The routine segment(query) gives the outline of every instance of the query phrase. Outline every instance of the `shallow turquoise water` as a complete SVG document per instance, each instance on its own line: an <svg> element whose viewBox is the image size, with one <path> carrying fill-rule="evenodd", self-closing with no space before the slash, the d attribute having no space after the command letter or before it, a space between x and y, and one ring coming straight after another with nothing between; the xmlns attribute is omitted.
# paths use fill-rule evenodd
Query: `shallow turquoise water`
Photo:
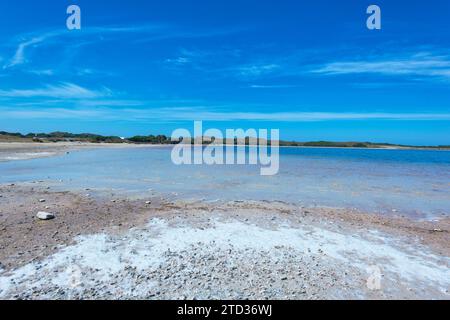
<svg viewBox="0 0 450 320"><path fill-rule="evenodd" d="M349 207L384 213L398 212L413 217L426 218L450 214L450 152L446 151L336 149L320 148L281 148L280 171L277 176L260 176L259 167L242 165L224 166L190 165L175 166L171 161L170 154L171 148L153 148L113 149L102 149L74 152L67 155L49 158L0 163L0 183L20 182L41 180L50 181L62 181L61 188L72 189L96 188L118 192L145 194L151 189L158 193L169 195L176 193L178 197L190 199L223 200L281 200L309 206L313 205L339 207Z"/></svg>

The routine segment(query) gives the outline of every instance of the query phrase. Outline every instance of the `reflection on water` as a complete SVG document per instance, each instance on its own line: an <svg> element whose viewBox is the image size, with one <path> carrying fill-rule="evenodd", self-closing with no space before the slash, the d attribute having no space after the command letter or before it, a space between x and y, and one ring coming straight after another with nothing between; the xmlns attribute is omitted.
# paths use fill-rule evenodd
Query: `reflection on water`
<svg viewBox="0 0 450 320"><path fill-rule="evenodd" d="M450 152L443 151L390 150L337 149L315 148L281 148L280 171L277 176L260 176L259 167L242 165L222 166L190 165L176 166L171 163L169 148L145 148L104 149L75 152L62 156L50 158L0 163L0 183L41 180L64 181L63 188L86 188L108 190L120 190L124 192L141 194L148 193L150 189L163 194L176 194L181 198L215 200L277 200L299 203L307 206L314 205L340 207L354 207L364 210L386 213L393 212L402 212L414 217L450 215Z"/></svg>

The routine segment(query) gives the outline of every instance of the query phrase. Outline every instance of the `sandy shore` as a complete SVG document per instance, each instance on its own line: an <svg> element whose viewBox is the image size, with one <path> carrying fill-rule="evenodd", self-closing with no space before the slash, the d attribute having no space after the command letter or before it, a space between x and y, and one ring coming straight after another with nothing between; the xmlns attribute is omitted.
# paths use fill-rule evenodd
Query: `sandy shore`
<svg viewBox="0 0 450 320"><path fill-rule="evenodd" d="M450 221L446 219L432 222L416 222L400 218L387 218L349 210L326 208L304 208L280 202L230 202L218 203L174 201L160 198L144 199L128 199L114 193L95 198L89 195L54 191L44 183L37 183L0 186L0 263L0 299L47 299L256 299L449 299L450 279ZM34 215L41 210L56 213L56 220L40 221Z"/></svg>
<svg viewBox="0 0 450 320"><path fill-rule="evenodd" d="M128 148L157 147L168 146L166 145L151 145L147 144L143 145L123 143L98 143L76 142L39 143L11 142L0 142L0 162L3 161L24 160L38 158L50 157L63 154L69 152L100 148Z"/></svg>

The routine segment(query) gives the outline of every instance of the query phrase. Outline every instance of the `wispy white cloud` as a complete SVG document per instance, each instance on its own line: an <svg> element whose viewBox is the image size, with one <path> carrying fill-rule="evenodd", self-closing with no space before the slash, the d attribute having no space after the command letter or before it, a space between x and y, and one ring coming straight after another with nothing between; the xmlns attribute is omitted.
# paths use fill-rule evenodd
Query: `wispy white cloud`
<svg viewBox="0 0 450 320"><path fill-rule="evenodd" d="M196 48L192 48L188 49L184 48L178 49L172 56L165 59L165 66L168 67L168 70L175 71L179 74L189 69L189 73L193 70L203 73L209 78L237 77L237 74L246 71L237 69L241 67L245 68L250 66L245 66L237 65L236 61L240 60L241 54L241 50L235 48L223 47L218 48L207 50L200 50ZM243 77L241 74L239 77Z"/></svg>
<svg viewBox="0 0 450 320"><path fill-rule="evenodd" d="M14 55L11 59L7 64L3 66L4 69L16 66L17 65L22 64L26 62L25 51L28 47L39 44L40 43L44 41L49 35L43 35L45 36L31 38L30 40L26 40L20 43L19 44L16 50Z"/></svg>
<svg viewBox="0 0 450 320"><path fill-rule="evenodd" d="M212 112L206 111L194 112L179 112L169 109L166 116L174 120L193 120L198 119L206 121L259 121L294 122L326 121L349 120L401 120L405 121L410 120L450 120L450 114L432 113L344 113L322 112L278 112L272 113L250 112ZM170 116L169 110L175 114Z"/></svg>
<svg viewBox="0 0 450 320"><path fill-rule="evenodd" d="M203 30L186 30L186 28L172 27L159 33L151 35L151 36L137 40L136 42L139 43L151 42L160 40L171 39L189 39L206 38L231 35L242 31L242 28L232 27L234 28L230 28Z"/></svg>
<svg viewBox="0 0 450 320"><path fill-rule="evenodd" d="M3 69L11 68L28 62L27 53L29 48L41 46L49 41L62 38L76 36L82 38L98 36L132 34L145 36L138 41L143 42L165 39L178 38L186 38L207 37L235 32L237 30L211 30L207 32L196 31L190 32L184 31L183 29L170 26L155 24L143 24L145 25L125 26L87 27L75 32L68 32L64 29L49 31L35 32L17 37L19 40L14 41L16 48L15 53L11 59L7 63L3 65Z"/></svg>
<svg viewBox="0 0 450 320"><path fill-rule="evenodd" d="M199 120L208 121L219 121L223 122L232 121L259 121L282 122L309 122L332 121L356 121L373 120L396 121L450 121L450 113L360 113L350 112L346 113L326 112L276 112L272 113L252 112L231 112L209 111L204 107L198 107L194 108L190 107L156 108L151 109L137 108L125 108L121 109L105 107L75 108L71 109L65 108L41 108L37 109L21 108L0 108L3 116L5 117L29 119L34 118L64 119L71 118L87 120L106 121L116 120L125 121L163 122L172 121L178 122Z"/></svg>
<svg viewBox="0 0 450 320"><path fill-rule="evenodd" d="M105 113L100 111L93 110L87 109L78 109L56 108L25 109L11 108L0 108L4 114L5 118L18 119L84 119L97 119L97 120L105 118Z"/></svg>
<svg viewBox="0 0 450 320"><path fill-rule="evenodd" d="M428 53L419 53L407 57L399 58L394 58L348 61L332 62L321 66L311 71L318 74L333 75L358 74L403 75L421 76L428 77L450 78L450 56L435 55Z"/></svg>
<svg viewBox="0 0 450 320"><path fill-rule="evenodd" d="M235 69L235 72L236 70L238 76L248 78L258 77L276 72L276 71L280 70L281 66L278 64L271 63L273 64L265 64L253 65L241 66Z"/></svg>
<svg viewBox="0 0 450 320"><path fill-rule="evenodd" d="M74 73L75 74L79 76L108 76L110 77L118 75L116 73L112 71L108 71L91 68L75 68Z"/></svg>
<svg viewBox="0 0 450 320"><path fill-rule="evenodd" d="M112 95L111 91L107 88L103 88L100 90L91 90L72 83L63 82L57 85L47 85L41 88L27 89L22 89L0 90L0 97L15 98L34 98L45 97L61 99L90 99L110 96Z"/></svg>
<svg viewBox="0 0 450 320"><path fill-rule="evenodd" d="M250 85L249 88L256 89L279 89L292 88L296 88L301 87L301 85L289 84L282 84L266 85L252 84L254 85Z"/></svg>
<svg viewBox="0 0 450 320"><path fill-rule="evenodd" d="M62 29L44 32L36 32L26 35L20 36L14 55L3 67L3 69L11 68L28 62L26 54L27 49L31 47L36 47L50 40L71 35L71 36L75 33L68 33L67 30ZM143 26L117 27L97 27L85 28L76 34L81 37L96 34L121 33L140 32L148 32L158 30L158 26L150 26L147 25Z"/></svg>
<svg viewBox="0 0 450 320"><path fill-rule="evenodd" d="M189 58L185 57L178 57L176 58L172 58L166 59L165 63L172 64L178 66L184 65L189 63L192 61Z"/></svg>
<svg viewBox="0 0 450 320"><path fill-rule="evenodd" d="M41 76L51 76L55 74L55 71L51 69L36 69L34 70L30 70L28 71L29 73Z"/></svg>

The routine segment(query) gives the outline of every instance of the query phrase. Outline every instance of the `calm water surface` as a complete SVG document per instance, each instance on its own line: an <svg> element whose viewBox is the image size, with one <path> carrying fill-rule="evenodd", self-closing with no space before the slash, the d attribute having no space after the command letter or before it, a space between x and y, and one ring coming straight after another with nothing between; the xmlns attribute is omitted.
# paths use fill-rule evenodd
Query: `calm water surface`
<svg viewBox="0 0 450 320"><path fill-rule="evenodd" d="M166 195L176 195L184 199L227 200L280 200L311 206L353 207L363 210L384 213L400 212L413 217L423 218L450 215L450 152L446 151L336 149L320 148L281 148L280 171L277 176L259 176L259 167L251 166L185 166L176 166L171 163L170 148L146 148L102 149L75 152L57 157L0 163L0 183L24 182L40 180L51 181L63 181L57 187L67 189L82 189L87 188L144 195L154 192Z"/></svg>

